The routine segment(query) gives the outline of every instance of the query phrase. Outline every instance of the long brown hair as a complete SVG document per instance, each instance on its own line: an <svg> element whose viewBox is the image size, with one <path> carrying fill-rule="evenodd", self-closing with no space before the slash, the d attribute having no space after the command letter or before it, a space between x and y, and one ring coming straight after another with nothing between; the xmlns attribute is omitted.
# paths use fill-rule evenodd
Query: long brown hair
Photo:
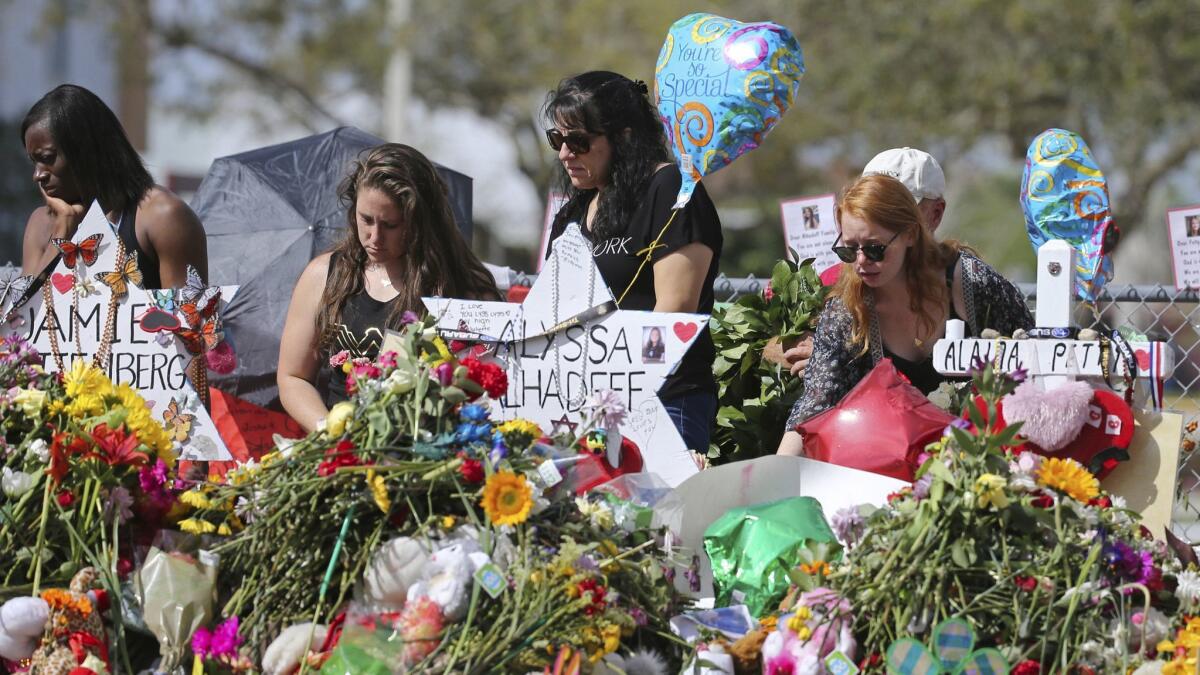
<svg viewBox="0 0 1200 675"><path fill-rule="evenodd" d="M909 308L916 314L919 326L932 333L939 318L930 311L930 305L941 306L952 301L945 279L945 269L958 251L964 248L959 242L951 240L940 243L935 241L926 226L912 194L899 180L886 175L875 174L859 177L844 188L836 208L837 219L840 223L844 213L852 215L884 228L893 233L909 233L913 241L906 252L903 270L909 298ZM870 325L866 295L868 290L851 265L847 262L831 293L841 299L852 318L851 345L859 347L859 354L865 354L870 348L868 337Z"/></svg>
<svg viewBox="0 0 1200 675"><path fill-rule="evenodd" d="M347 213L348 232L334 248L317 322L317 332L322 348L328 344L341 317L348 298L364 291L364 274L368 256L357 235L356 206L359 189L375 188L390 196L401 211L406 240L400 280L395 286L399 294L392 302L385 326L394 329L400 327L404 311L423 313L422 296L434 296L494 300L500 298L492 276L471 250L455 224L445 185L431 162L416 149L406 145L389 143L370 149L352 168L339 187L339 198Z"/></svg>

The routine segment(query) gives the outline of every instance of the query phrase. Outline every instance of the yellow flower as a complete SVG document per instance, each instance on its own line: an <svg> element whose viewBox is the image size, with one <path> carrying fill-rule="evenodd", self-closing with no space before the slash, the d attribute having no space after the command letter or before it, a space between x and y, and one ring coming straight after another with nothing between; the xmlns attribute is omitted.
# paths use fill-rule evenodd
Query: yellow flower
<svg viewBox="0 0 1200 675"><path fill-rule="evenodd" d="M354 413L354 403L347 401L343 401L334 405L325 419L325 430L327 435L331 438L339 437L343 434L347 423Z"/></svg>
<svg viewBox="0 0 1200 675"><path fill-rule="evenodd" d="M71 368L64 376L65 391L68 397L73 398L86 394L97 395L102 395L111 390L111 383L102 371L87 364L81 359L76 359L73 363Z"/></svg>
<svg viewBox="0 0 1200 675"><path fill-rule="evenodd" d="M218 535L229 536L233 533L230 527L227 523L223 523L219 525L216 531Z"/></svg>
<svg viewBox="0 0 1200 675"><path fill-rule="evenodd" d="M441 523L443 528L448 530L454 527L456 520L454 516L448 515L443 517Z"/></svg>
<svg viewBox="0 0 1200 675"><path fill-rule="evenodd" d="M437 351L437 358L431 358L435 355L426 354L422 356L428 361L431 368L435 368L443 363L449 362L453 360L453 356L445 342L440 336L435 336L432 341Z"/></svg>
<svg viewBox="0 0 1200 675"><path fill-rule="evenodd" d="M799 617L801 620L806 621L812 617L811 609L807 606L801 605L795 609L795 616Z"/></svg>
<svg viewBox="0 0 1200 675"><path fill-rule="evenodd" d="M202 510L211 509L213 506L211 501L203 493L198 490L190 490L179 494L178 501L193 508Z"/></svg>
<svg viewBox="0 0 1200 675"><path fill-rule="evenodd" d="M532 490L525 478L510 471L499 471L488 477L483 491L482 504L488 519L494 525L515 525L525 522L533 505Z"/></svg>
<svg viewBox="0 0 1200 675"><path fill-rule="evenodd" d="M373 499L378 508L386 515L390 510L391 504L384 478L376 473L373 469L368 469L366 473L366 481L372 493Z"/></svg>
<svg viewBox="0 0 1200 675"><path fill-rule="evenodd" d="M35 389L19 389L17 395L13 398L13 402L17 404L25 415L29 417L35 418L40 416L42 410L46 404L47 398L46 392Z"/></svg>
<svg viewBox="0 0 1200 675"><path fill-rule="evenodd" d="M214 532L217 528L211 523L201 519L191 518L182 520L178 523L179 527L182 531L194 534L206 534Z"/></svg>
<svg viewBox="0 0 1200 675"><path fill-rule="evenodd" d="M620 640L621 630L619 626L615 624L605 624L601 629L601 634L603 641L603 649L606 654L615 652L620 647Z"/></svg>
<svg viewBox="0 0 1200 675"><path fill-rule="evenodd" d="M544 578L544 573L540 570L535 570L530 573L530 579L531 583L538 584L542 582Z"/></svg>
<svg viewBox="0 0 1200 675"><path fill-rule="evenodd" d="M1048 458L1042 462L1038 475L1038 484L1060 491L1081 502L1086 502L1099 495L1099 485L1097 479L1078 462L1072 459L1056 458Z"/></svg>
<svg viewBox="0 0 1200 675"><path fill-rule="evenodd" d="M810 564L806 563L801 563L799 566L801 571L811 576L822 575L828 576L831 572L830 566L824 561L816 561Z"/></svg>
<svg viewBox="0 0 1200 675"><path fill-rule="evenodd" d="M760 626L762 629L768 632L774 631L777 625L778 617L774 615L769 615L759 620Z"/></svg>
<svg viewBox="0 0 1200 675"><path fill-rule="evenodd" d="M1009 500L1004 490L1007 485L1005 478L996 474L984 473L975 481L974 491L978 496L976 503L979 508L985 509L991 507L1001 509L1008 506Z"/></svg>
<svg viewBox="0 0 1200 675"><path fill-rule="evenodd" d="M806 622L798 613L789 618L787 622L787 628L793 632L798 634L803 629L807 629Z"/></svg>

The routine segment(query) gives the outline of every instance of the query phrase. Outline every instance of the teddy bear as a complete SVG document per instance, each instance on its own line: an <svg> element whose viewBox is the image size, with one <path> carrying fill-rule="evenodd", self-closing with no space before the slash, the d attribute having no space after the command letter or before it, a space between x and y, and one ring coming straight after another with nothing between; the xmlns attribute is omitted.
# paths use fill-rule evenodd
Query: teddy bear
<svg viewBox="0 0 1200 675"><path fill-rule="evenodd" d="M107 644L101 615L107 608L107 596L103 590L93 589L97 574L93 568L85 567L72 578L68 589L49 589L42 592L40 598L17 598L0 607L1 644L17 646L17 652L3 654L7 659L16 656L30 658L30 671L44 675L105 675L109 672ZM40 621L40 638L31 654L25 649L34 643L29 639Z"/></svg>

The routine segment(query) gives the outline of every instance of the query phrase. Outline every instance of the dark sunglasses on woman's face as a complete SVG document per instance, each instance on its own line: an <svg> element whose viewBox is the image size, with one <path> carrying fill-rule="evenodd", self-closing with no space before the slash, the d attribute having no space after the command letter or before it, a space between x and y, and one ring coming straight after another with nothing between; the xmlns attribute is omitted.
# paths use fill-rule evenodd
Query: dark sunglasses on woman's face
<svg viewBox="0 0 1200 675"><path fill-rule="evenodd" d="M590 151L591 136L587 134L578 132L573 132L565 134L556 129L546 129L545 134L550 146L557 153L565 143L569 151L576 155L583 155Z"/></svg>
<svg viewBox="0 0 1200 675"><path fill-rule="evenodd" d="M884 259L886 252L886 248L899 236L900 232L897 232L886 244L872 243L859 246L836 245L841 241L841 235L840 233L831 250L837 255L840 260L847 263L854 263L857 257L857 253L860 249L868 260L874 262L880 262Z"/></svg>

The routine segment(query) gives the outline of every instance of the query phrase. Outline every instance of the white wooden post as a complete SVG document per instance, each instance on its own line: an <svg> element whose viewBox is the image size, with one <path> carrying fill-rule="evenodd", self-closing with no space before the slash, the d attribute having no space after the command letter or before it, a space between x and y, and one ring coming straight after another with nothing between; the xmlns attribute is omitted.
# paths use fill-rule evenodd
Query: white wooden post
<svg viewBox="0 0 1200 675"><path fill-rule="evenodd" d="M1037 283L1037 301L1035 322L1038 327L1053 328L1068 328L1072 326L1072 311L1074 299L1074 249L1064 241L1055 239L1045 243L1038 249ZM1041 380L1046 390L1054 389L1076 378L1071 375L1047 375Z"/></svg>

